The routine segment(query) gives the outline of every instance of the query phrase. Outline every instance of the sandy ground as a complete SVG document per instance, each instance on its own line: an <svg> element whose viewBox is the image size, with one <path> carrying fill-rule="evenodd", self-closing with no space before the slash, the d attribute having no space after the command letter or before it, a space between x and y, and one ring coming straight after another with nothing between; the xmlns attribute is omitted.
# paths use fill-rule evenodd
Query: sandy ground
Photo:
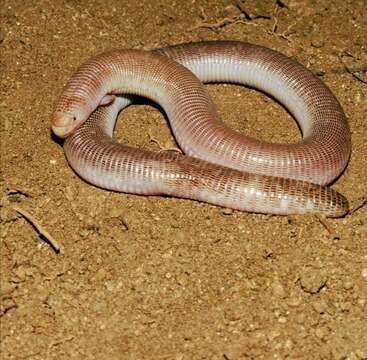
<svg viewBox="0 0 367 360"><path fill-rule="evenodd" d="M367 192L367 159L366 140L367 99L366 0L337 0L227 1L223 0L143 1L20 1L3 0L1 4L0 34L1 72L1 300L1 359L271 359L367 359L367 210L364 204ZM165 197L147 197L114 193L93 187L76 176L67 164L60 143L50 134L50 114L63 86L76 68L89 57L111 48L149 48L204 39L236 39L271 47L296 59L321 77L339 99L348 117L352 131L353 151L349 167L333 187L348 197L354 212L342 219L329 220L324 225L316 217L296 216L271 216L234 212L199 202ZM296 125L277 103L256 91L233 85L210 85L209 89L225 122L242 132L267 140L289 142L300 138ZM132 106L122 114L116 136L121 141L155 151L160 149L149 137L154 137L164 144L172 144L173 140L163 115L151 105ZM43 226L62 247L59 254L40 235L32 223ZM14 207L29 213L34 218L28 222Z"/></svg>

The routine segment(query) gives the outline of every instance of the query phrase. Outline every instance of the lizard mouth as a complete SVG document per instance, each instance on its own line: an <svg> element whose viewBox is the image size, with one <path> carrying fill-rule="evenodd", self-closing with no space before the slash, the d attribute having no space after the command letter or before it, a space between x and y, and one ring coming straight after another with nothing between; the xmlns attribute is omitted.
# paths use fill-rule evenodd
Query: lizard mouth
<svg viewBox="0 0 367 360"><path fill-rule="evenodd" d="M53 115L52 122L52 130L54 134L61 138L65 138L73 131L76 126L76 117L68 114L55 112Z"/></svg>

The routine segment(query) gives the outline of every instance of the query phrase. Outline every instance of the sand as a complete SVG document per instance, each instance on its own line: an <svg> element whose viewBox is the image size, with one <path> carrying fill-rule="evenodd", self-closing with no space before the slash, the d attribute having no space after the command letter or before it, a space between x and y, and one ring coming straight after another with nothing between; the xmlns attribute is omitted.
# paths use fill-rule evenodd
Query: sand
<svg viewBox="0 0 367 360"><path fill-rule="evenodd" d="M223 359L367 359L367 353L367 151L366 146L367 92L366 1L323 0L241 1L210 0L170 1L77 1L18 1L3 0L0 11L1 105L1 359ZM193 201L166 197L149 197L116 193L97 188L83 181L68 166L59 140L50 135L50 115L63 86L79 65L91 56L111 48L129 48L148 49L185 42L217 39L241 40L273 48L303 63L327 84L343 106L351 126L353 150L349 166L333 187L349 199L353 212L344 218L322 221L312 216L275 216L244 213ZM279 142L292 142L300 139L297 125L279 104L255 90L233 85L208 85L208 89L224 121L234 129L261 139ZM118 141L154 151L161 150L152 137L165 146L176 146L164 116L155 106L143 104L130 107L121 114L116 133ZM59 253L39 234L44 229L60 247ZM33 219L27 219L13 208L29 212Z"/></svg>

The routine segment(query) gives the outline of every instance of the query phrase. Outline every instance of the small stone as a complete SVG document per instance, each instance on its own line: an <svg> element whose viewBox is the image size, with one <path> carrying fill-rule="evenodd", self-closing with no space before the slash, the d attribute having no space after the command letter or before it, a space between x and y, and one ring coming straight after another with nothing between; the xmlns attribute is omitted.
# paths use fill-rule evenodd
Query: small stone
<svg viewBox="0 0 367 360"><path fill-rule="evenodd" d="M302 339L303 339L309 336L307 329L305 326L300 326L297 331L297 336Z"/></svg>
<svg viewBox="0 0 367 360"><path fill-rule="evenodd" d="M315 331L315 335L320 339L322 340L323 339L327 336L328 332L329 331L325 328L324 328L320 327L322 328L317 328Z"/></svg>
<svg viewBox="0 0 367 360"><path fill-rule="evenodd" d="M107 290L111 292L115 290L116 287L114 282L112 281L107 281L105 285Z"/></svg>
<svg viewBox="0 0 367 360"><path fill-rule="evenodd" d="M279 280L280 279L275 279L272 285L272 291L274 295L280 298L285 298L287 294L283 286Z"/></svg>
<svg viewBox="0 0 367 360"><path fill-rule="evenodd" d="M364 350L357 349L356 351L356 355L358 356L358 359L367 359L367 348Z"/></svg>
<svg viewBox="0 0 367 360"><path fill-rule="evenodd" d="M299 324L304 324L306 320L306 316L305 314L300 312L300 314L299 312L296 316L296 322Z"/></svg>
<svg viewBox="0 0 367 360"><path fill-rule="evenodd" d="M353 289L354 285L355 284L351 281L353 280L348 279L344 282L343 286L345 290L349 290Z"/></svg>
<svg viewBox="0 0 367 360"><path fill-rule="evenodd" d="M280 336L282 334L277 330L272 330L268 333L267 337L269 341L272 341Z"/></svg>
<svg viewBox="0 0 367 360"><path fill-rule="evenodd" d="M367 281L367 268L366 268L362 269L362 270L361 274L364 280Z"/></svg>
<svg viewBox="0 0 367 360"><path fill-rule="evenodd" d="M319 271L314 269L310 269L312 270L307 270L301 275L300 280L301 286L304 291L313 294L317 293L326 285L326 281L327 281L326 275Z"/></svg>
<svg viewBox="0 0 367 360"><path fill-rule="evenodd" d="M289 350L291 350L293 348L293 344L292 340L288 339L287 339L284 344L284 349Z"/></svg>
<svg viewBox="0 0 367 360"><path fill-rule="evenodd" d="M278 318L278 322L284 324L287 322L287 318L283 316L281 316Z"/></svg>
<svg viewBox="0 0 367 360"><path fill-rule="evenodd" d="M352 304L351 303L347 301L340 302L340 306L339 304L340 309L344 312L348 312L351 311L352 307Z"/></svg>
<svg viewBox="0 0 367 360"><path fill-rule="evenodd" d="M84 238L88 237L89 233L89 230L87 229L82 229L79 231L79 235L83 238Z"/></svg>
<svg viewBox="0 0 367 360"><path fill-rule="evenodd" d="M33 269L30 267L28 267L24 269L25 273L26 276L28 277L32 277L34 273Z"/></svg>
<svg viewBox="0 0 367 360"><path fill-rule="evenodd" d="M312 305L314 309L317 313L322 314L326 312L328 307L328 306L324 300L317 300L319 301L315 301Z"/></svg>
<svg viewBox="0 0 367 360"><path fill-rule="evenodd" d="M223 214L226 215L232 215L233 213L233 209L229 208L224 208L222 211Z"/></svg>
<svg viewBox="0 0 367 360"><path fill-rule="evenodd" d="M293 295L287 300L287 304L292 307L298 307L302 302L302 301L301 297L295 296L297 295Z"/></svg>
<svg viewBox="0 0 367 360"><path fill-rule="evenodd" d="M50 294L47 298L45 302L49 307L53 309L57 309L61 307L61 301L56 295L52 294Z"/></svg>
<svg viewBox="0 0 367 360"><path fill-rule="evenodd" d="M176 275L176 282L181 286L186 286L188 281L187 280L187 276L185 276L181 274L180 273L177 277Z"/></svg>

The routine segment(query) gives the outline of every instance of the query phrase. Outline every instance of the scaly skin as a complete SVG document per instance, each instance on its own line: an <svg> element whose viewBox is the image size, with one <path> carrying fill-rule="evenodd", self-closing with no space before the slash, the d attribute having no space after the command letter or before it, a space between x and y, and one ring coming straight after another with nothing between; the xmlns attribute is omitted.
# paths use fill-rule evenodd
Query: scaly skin
<svg viewBox="0 0 367 360"><path fill-rule="evenodd" d="M348 206L344 197L330 189L319 185L327 184L337 177L347 165L351 149L350 132L343 111L335 98L323 83L302 66L281 54L265 48L239 42L227 42L217 41L175 46L151 52L132 50L117 50L99 55L82 65L66 86L53 115L53 130L59 136L66 137L65 151L70 164L83 178L99 186L114 190L144 194L165 194L199 200L247 211L279 214L300 213L319 213L328 216L340 216L346 213ZM286 106L297 120L305 137L301 143L289 145L264 143L248 137L242 136L227 127L218 119L215 108L197 76L204 82L224 81L248 84L271 94ZM113 94L129 94L145 96L159 103L166 112L177 140L187 156L168 154L153 154L121 146L112 142L111 138L114 124L119 110L127 104L121 97L115 100ZM100 103L113 103L94 111Z"/></svg>

